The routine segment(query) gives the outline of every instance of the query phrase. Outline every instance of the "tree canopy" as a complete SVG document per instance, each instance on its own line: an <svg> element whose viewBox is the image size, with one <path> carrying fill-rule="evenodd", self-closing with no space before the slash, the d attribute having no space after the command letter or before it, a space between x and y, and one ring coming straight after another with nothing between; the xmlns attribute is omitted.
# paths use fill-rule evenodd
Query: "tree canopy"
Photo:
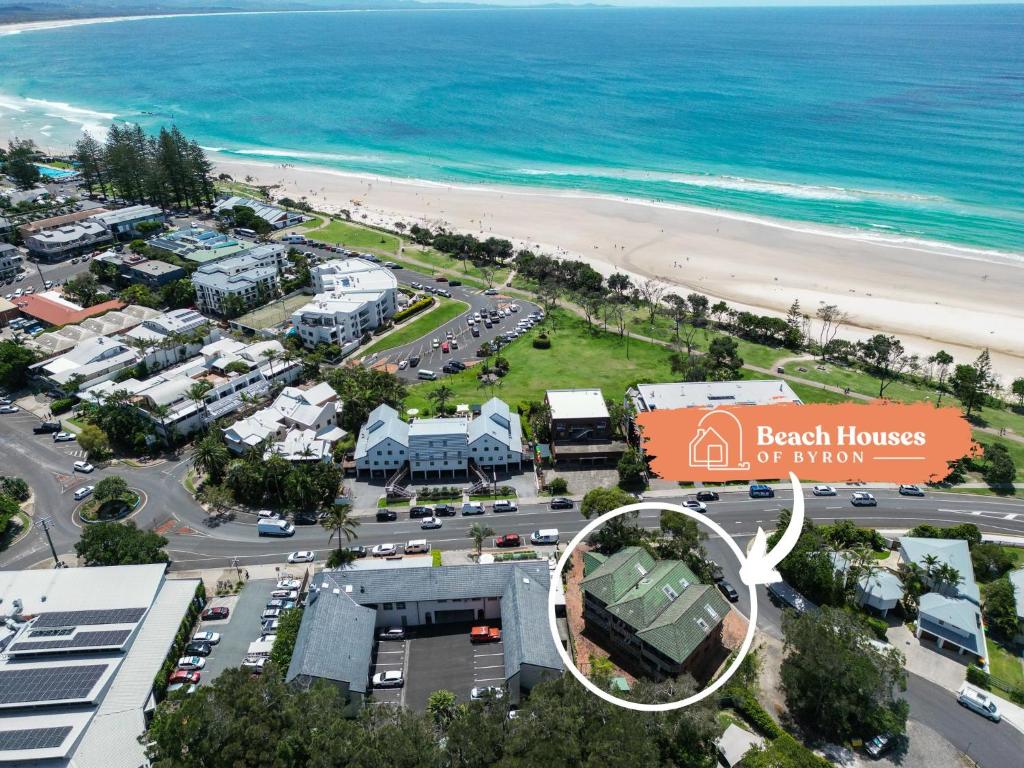
<svg viewBox="0 0 1024 768"><path fill-rule="evenodd" d="M327 376L327 381L338 394L341 401L345 403L341 418L341 427L350 432L357 433L373 409L383 402L396 409L400 409L406 395L405 385L395 376L385 371L355 366L343 366L330 371Z"/></svg>
<svg viewBox="0 0 1024 768"><path fill-rule="evenodd" d="M75 545L75 551L87 566L102 566L144 564L169 562L169 558L163 548L168 543L166 538L153 532L138 529L132 521L125 523L97 523L84 526L81 538Z"/></svg>
<svg viewBox="0 0 1024 768"><path fill-rule="evenodd" d="M30 365L37 361L35 354L21 344L14 341L6 340L0 342L0 386L10 390L17 390L24 386L27 380L27 372Z"/></svg>

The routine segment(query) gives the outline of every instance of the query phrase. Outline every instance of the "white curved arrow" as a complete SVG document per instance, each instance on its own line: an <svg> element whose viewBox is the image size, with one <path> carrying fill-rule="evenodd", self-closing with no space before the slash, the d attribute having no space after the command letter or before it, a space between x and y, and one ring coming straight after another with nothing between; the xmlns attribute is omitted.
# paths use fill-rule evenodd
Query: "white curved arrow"
<svg viewBox="0 0 1024 768"><path fill-rule="evenodd" d="M790 472L790 478L793 489L793 508L788 527L771 552L767 552L767 538L763 529L759 527L751 546L740 569L740 578L746 585L769 584L783 580L776 567L795 547L802 532L804 517L804 499L800 482L794 473Z"/></svg>

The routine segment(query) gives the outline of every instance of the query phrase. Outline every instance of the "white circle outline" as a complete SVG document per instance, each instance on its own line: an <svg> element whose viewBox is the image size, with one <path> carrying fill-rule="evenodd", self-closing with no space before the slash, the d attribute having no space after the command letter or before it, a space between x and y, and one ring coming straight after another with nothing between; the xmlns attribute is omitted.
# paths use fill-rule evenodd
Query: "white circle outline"
<svg viewBox="0 0 1024 768"><path fill-rule="evenodd" d="M736 672L751 647L756 627L757 615L757 596L754 584L748 585L751 606L747 632L734 661L724 673L710 685L693 695L679 701L660 704L647 704L621 699L598 687L579 671L563 646L557 630L554 580L549 591L548 609L549 627L556 648L566 668L592 693L612 704L636 711L647 712L666 712L692 705L706 698L725 685ZM572 539L559 559L551 578L561 582L561 576L571 554L584 538L603 523L625 513L646 510L669 510L678 512L710 528L726 542L742 564L745 560L745 555L730 535L714 520L691 509L677 504L654 502L640 502L623 506L602 515L591 521Z"/></svg>

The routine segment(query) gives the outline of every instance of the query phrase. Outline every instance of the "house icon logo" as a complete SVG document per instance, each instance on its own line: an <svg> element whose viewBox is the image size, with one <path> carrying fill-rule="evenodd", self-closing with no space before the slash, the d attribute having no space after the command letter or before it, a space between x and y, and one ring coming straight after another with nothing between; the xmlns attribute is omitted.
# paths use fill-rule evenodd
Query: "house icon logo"
<svg viewBox="0 0 1024 768"><path fill-rule="evenodd" d="M743 441L742 428L738 419L734 414L728 411L715 409L703 416L698 423L696 433L689 443L689 463L690 467L719 471L749 470L751 466L749 462L743 460Z"/></svg>

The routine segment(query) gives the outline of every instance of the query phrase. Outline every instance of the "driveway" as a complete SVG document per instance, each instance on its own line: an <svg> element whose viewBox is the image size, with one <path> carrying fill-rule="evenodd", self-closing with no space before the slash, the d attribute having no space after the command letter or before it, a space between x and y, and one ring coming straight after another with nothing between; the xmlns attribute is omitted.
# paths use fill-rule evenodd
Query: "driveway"
<svg viewBox="0 0 1024 768"><path fill-rule="evenodd" d="M270 596L276 585L276 579L262 579L248 581L238 596L227 598L215 598L210 602L212 606L227 605L232 609L228 621L215 621L201 622L200 630L217 632L221 633L221 640L207 660L203 673L203 681L208 682L217 678L225 669L238 667L245 656L250 643L260 637L262 625L260 617Z"/></svg>
<svg viewBox="0 0 1024 768"><path fill-rule="evenodd" d="M950 691L957 692L966 678L966 671L969 657L959 655L946 649L941 649L933 642L919 640L905 625L899 624L889 629L887 636L891 644L906 655L906 669L910 672L921 676Z"/></svg>
<svg viewBox="0 0 1024 768"><path fill-rule="evenodd" d="M418 627L409 642L405 705L419 711L425 710L428 696L435 691L442 689L452 691L460 703L469 702L471 689L476 686L489 685L502 685L505 681L503 643L472 644L468 634L473 623L458 623ZM498 626L494 620L486 622L488 626Z"/></svg>

